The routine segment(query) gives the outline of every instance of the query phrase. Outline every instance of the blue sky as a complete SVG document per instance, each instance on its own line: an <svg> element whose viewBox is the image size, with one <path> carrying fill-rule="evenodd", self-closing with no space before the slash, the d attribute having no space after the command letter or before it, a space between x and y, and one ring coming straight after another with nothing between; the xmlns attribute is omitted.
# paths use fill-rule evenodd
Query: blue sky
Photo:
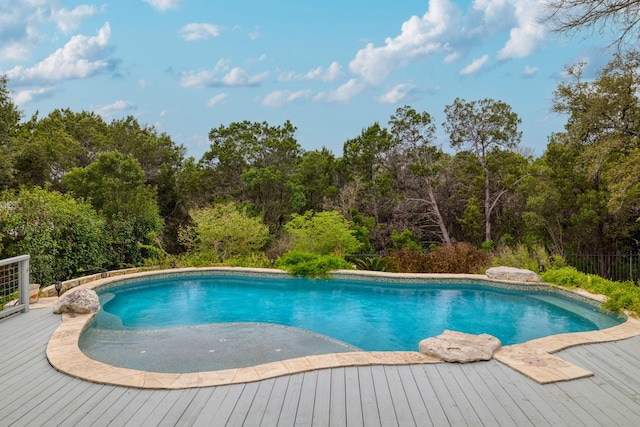
<svg viewBox="0 0 640 427"><path fill-rule="evenodd" d="M244 120L280 125L289 119L298 129L295 137L306 151L326 147L341 157L343 143L377 121L384 125L397 108L406 105L432 114L438 127L438 143L448 151L448 141L442 129L443 109L457 97L470 101L488 97L508 103L522 119L523 145L542 155L551 132L562 131L565 118L550 112L554 88L562 81L564 66L585 60L591 73L603 67L610 58L594 40L559 38L539 22L544 0L406 0L398 1L360 0L311 2L303 0L136 0L99 2L51 0L0 0L0 74L6 74L16 103L27 118L37 111L42 118L55 108L69 108L74 111L94 111L109 121L131 115L186 146L188 154L198 159L210 148L207 136L211 128Z"/></svg>

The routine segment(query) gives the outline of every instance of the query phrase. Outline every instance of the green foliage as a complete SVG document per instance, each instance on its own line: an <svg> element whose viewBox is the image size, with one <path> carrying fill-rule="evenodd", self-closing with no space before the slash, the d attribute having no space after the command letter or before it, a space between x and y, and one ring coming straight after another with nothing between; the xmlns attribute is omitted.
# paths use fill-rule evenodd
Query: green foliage
<svg viewBox="0 0 640 427"><path fill-rule="evenodd" d="M522 244L517 244L515 247L505 246L497 250L493 255L492 266L506 266L526 269L537 272L541 266L546 271L550 266L549 256L544 248L540 245L536 245L532 247L528 247Z"/></svg>
<svg viewBox="0 0 640 427"><path fill-rule="evenodd" d="M605 295L608 298L602 306L603 309L620 314L625 310L636 316L640 315L640 287L636 286L633 282L614 282L595 275L591 275L580 272L572 267L561 267L563 268L551 269L541 274L544 282L550 283L573 289L578 287L595 294Z"/></svg>
<svg viewBox="0 0 640 427"><path fill-rule="evenodd" d="M26 254L31 254L31 277L42 284L49 284L59 280L65 280L75 276L80 271L93 270L103 267L107 264L108 258L106 223L93 209L88 203L80 202L67 195L41 188L23 189L16 193L9 191L3 192L0 201L0 220L1 254L2 258Z"/></svg>
<svg viewBox="0 0 640 427"><path fill-rule="evenodd" d="M294 214L289 222L284 227L285 231L289 233L293 236L293 245L295 251L314 253L322 255L334 254L338 256L343 256L355 253L360 249L362 245L355 236L349 222L338 211L328 211L315 213L312 211L308 211L303 215Z"/></svg>
<svg viewBox="0 0 640 427"><path fill-rule="evenodd" d="M75 197L86 199L100 213L107 219L107 226L111 236L112 258L112 266L139 265L143 264L143 255L140 244L145 245L153 244L148 239L150 233L161 234L163 224L155 198L155 191L145 183L144 173L137 160L131 156L125 157L116 151L99 155L95 162L84 168L73 168L63 178L63 183Z"/></svg>
<svg viewBox="0 0 640 427"><path fill-rule="evenodd" d="M429 265L427 255L422 252L423 251L409 248L402 248L404 249L395 250L390 253L388 257L393 265L396 271L404 273L423 273L429 271Z"/></svg>
<svg viewBox="0 0 640 427"><path fill-rule="evenodd" d="M275 266L284 270L295 276L302 277L327 277L330 271L344 269L353 269L352 265L350 264L341 257L330 254L320 255L316 253L312 253L299 251L292 251L285 254L275 262Z"/></svg>
<svg viewBox="0 0 640 427"><path fill-rule="evenodd" d="M193 222L192 226L183 227L180 231L180 238L183 244L192 252L192 256L196 259L206 260L210 262L220 262L236 257L246 257L263 248L269 237L269 230L260 217L253 217L248 214L246 207L240 207L233 203L226 203L209 208L193 209L190 213Z"/></svg>
<svg viewBox="0 0 640 427"><path fill-rule="evenodd" d="M354 259L354 263L357 269L361 270L376 271L388 272L389 271L395 271L395 267L393 263L390 258L383 257L377 256L368 256Z"/></svg>
<svg viewBox="0 0 640 427"><path fill-rule="evenodd" d="M474 274L483 272L489 266L489 257L485 252L480 250L469 243L461 242L457 242L450 245L442 245L430 251L427 255L429 270L428 272L435 273Z"/></svg>
<svg viewBox="0 0 640 427"><path fill-rule="evenodd" d="M391 235L391 239L394 245L394 249L409 249L413 251L419 252L424 249L418 243L413 240L413 231L405 229L401 233L396 230L392 230Z"/></svg>

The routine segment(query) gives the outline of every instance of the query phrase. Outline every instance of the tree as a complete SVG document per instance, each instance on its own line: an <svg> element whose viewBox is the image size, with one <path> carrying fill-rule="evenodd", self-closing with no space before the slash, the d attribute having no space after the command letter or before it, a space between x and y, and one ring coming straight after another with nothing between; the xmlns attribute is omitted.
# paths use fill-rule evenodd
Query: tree
<svg viewBox="0 0 640 427"><path fill-rule="evenodd" d="M436 187L440 179L440 173L442 169L444 153L433 144L435 137L435 125L428 112L418 113L408 105L397 109L395 115L391 116L389 123L391 127L394 149L399 151L399 157L405 159L408 163L408 168L413 176L419 179L419 183L412 188L417 193L416 197L411 194L407 195L408 200L423 203L427 209L427 217L429 221L437 225L439 232L438 237L446 244L451 244L451 240L447 226L441 213L436 195Z"/></svg>
<svg viewBox="0 0 640 427"><path fill-rule="evenodd" d="M66 280L88 270L95 270L107 265L108 257L107 236L105 220L87 203L75 200L71 196L47 189L36 187L31 189L23 188L16 192L6 191L0 196L0 257L5 258L25 254L31 254L30 268L32 277L42 284L50 284L58 280Z"/></svg>
<svg viewBox="0 0 640 427"><path fill-rule="evenodd" d="M161 234L163 222L156 203L154 189L146 184L143 171L136 159L131 156L125 158L122 154L115 152L100 154L95 162L84 168L73 168L63 178L63 183L73 196L85 199L91 203L93 207L107 219L108 228L112 236L113 262L114 266L125 265L140 265L143 260L143 254L138 244L153 244L148 237L150 233Z"/></svg>
<svg viewBox="0 0 640 427"><path fill-rule="evenodd" d="M11 183L13 176L13 166L12 161L14 148L13 140L18 130L20 120L22 115L13 101L11 97L11 92L7 87L8 80L5 74L0 76L0 188L7 188Z"/></svg>
<svg viewBox="0 0 640 427"><path fill-rule="evenodd" d="M285 224L284 229L293 236L294 251L308 252L323 255L333 254L341 256L349 255L357 252L360 248L361 244L355 236L349 222L338 211L327 211L314 213L313 211L308 211L303 215L293 214L292 218L289 222Z"/></svg>
<svg viewBox="0 0 640 427"><path fill-rule="evenodd" d="M232 257L249 255L263 248L269 237L269 230L260 217L253 217L248 214L246 207L239 207L234 202L210 207L191 210L190 215L194 225L181 228L180 237L184 244L191 250L203 254L209 254L222 260Z"/></svg>
<svg viewBox="0 0 640 427"><path fill-rule="evenodd" d="M296 129L288 120L281 126L270 126L267 122L257 123L244 121L213 129L209 132L210 150L203 155L200 163L209 176L209 190L213 196L223 200L235 200L241 202L250 202L258 211L263 213L265 222L277 230L291 213L304 207L304 191L293 178L296 165L303 151L294 137Z"/></svg>
<svg viewBox="0 0 640 427"><path fill-rule="evenodd" d="M633 46L640 37L640 29L638 25L640 21L640 1L636 0L549 0L545 5L548 11L547 15L544 19L551 24L554 31L562 33L575 34L584 30L590 33L614 33L613 44L621 46L627 43Z"/></svg>
<svg viewBox="0 0 640 427"><path fill-rule="evenodd" d="M467 102L462 99L457 98L454 103L445 107L446 121L443 125L450 138L451 148L468 151L475 155L482 168L484 177L484 196L483 201L485 228L485 241L491 241L491 215L501 197L510 189L500 188L492 191L493 178L489 163L489 156L492 151L499 150L514 150L520 142L521 134L518 129L521 120L508 104L502 102L489 99Z"/></svg>

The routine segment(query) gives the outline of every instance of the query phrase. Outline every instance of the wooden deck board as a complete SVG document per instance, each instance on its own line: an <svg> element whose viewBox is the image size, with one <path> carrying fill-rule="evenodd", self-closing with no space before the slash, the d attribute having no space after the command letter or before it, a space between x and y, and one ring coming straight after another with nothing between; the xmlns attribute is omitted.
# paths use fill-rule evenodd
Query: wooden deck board
<svg viewBox="0 0 640 427"><path fill-rule="evenodd" d="M453 364L390 366L369 366L336 368L281 377L247 384L179 390L143 390L90 383L60 373L49 365L44 354L48 338L60 322L60 318L43 309L30 311L0 321L0 402L0 425L19 426L59 425L64 426L106 425L153 426L197 425L262 426L367 426L386 425L413 426L518 425L551 426L602 425L637 426L640 419L640 337L615 342L576 347L559 352L558 356L594 372L595 376L565 383L540 385L495 361L463 365Z"/></svg>

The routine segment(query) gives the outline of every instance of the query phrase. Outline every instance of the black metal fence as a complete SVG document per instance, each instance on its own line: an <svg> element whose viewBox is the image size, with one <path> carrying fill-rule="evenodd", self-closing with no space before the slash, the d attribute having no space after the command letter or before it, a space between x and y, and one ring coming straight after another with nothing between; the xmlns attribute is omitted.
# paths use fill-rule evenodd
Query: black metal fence
<svg viewBox="0 0 640 427"><path fill-rule="evenodd" d="M633 281L637 283L640 279L640 252L627 252L629 253L593 254L566 254L564 258L567 264L574 267L580 271L589 274L594 274L615 281Z"/></svg>

